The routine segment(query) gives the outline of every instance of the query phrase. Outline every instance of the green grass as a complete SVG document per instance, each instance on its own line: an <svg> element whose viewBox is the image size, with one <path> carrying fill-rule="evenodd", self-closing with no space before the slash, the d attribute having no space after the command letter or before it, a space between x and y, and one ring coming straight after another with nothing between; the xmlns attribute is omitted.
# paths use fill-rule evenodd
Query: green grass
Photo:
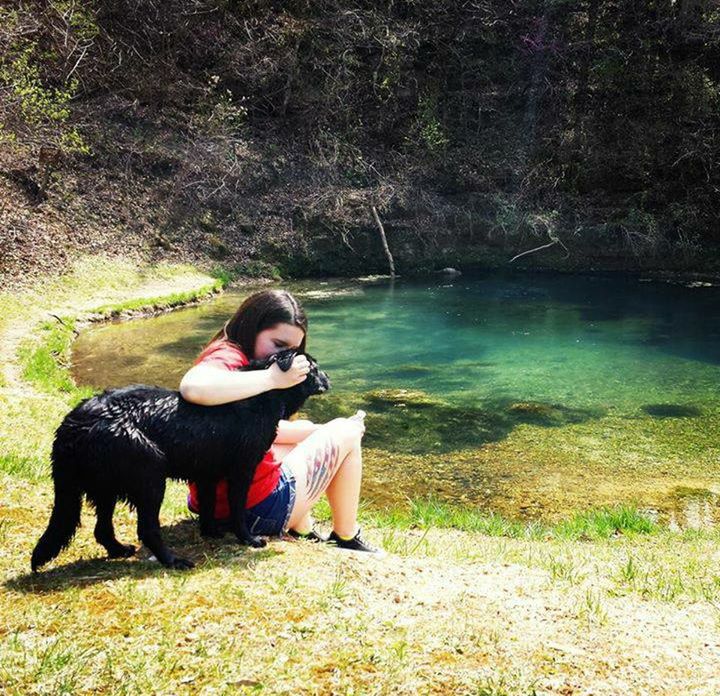
<svg viewBox="0 0 720 696"><path fill-rule="evenodd" d="M75 319L71 317L66 317L59 320L44 322L36 329L33 338L26 340L19 350L18 356L22 367L22 376L38 390L50 394L60 393L73 394L80 392L84 394L91 393L91 390L80 390L73 381L68 370L71 344L76 334Z"/></svg>
<svg viewBox="0 0 720 696"><path fill-rule="evenodd" d="M405 508L380 510L364 509L362 517L377 527L399 529L421 529L442 528L481 533L486 536L533 539L588 540L608 539L615 536L658 533L662 528L637 509L630 506L620 505L616 507L579 512L556 523L520 522L507 519L497 513L488 513L466 505L454 505L429 497L410 500ZM319 507L316 513L319 519L329 519L329 508Z"/></svg>
<svg viewBox="0 0 720 696"><path fill-rule="evenodd" d="M92 388L76 386L69 373L71 347L79 326L89 315L94 319L108 319L122 312L143 310L152 311L169 308L205 297L220 290L229 280L225 278L210 279L190 266L161 264L143 269L121 259L96 258L78 259L69 273L15 293L0 293L0 339L12 325L24 325L25 334L14 355L5 353L4 360L16 363L24 386L19 389L8 384L4 376L0 384L0 440L4 444L0 453L0 470L30 480L38 480L47 475L49 455L54 431L65 413L80 400L93 394ZM167 282L170 287L174 278L197 283L195 288L161 296L152 295L93 307L91 298L109 293L115 295L130 294L144 287L157 287L159 282ZM62 316L47 318L57 305L67 308ZM67 307L84 305L94 308L68 313Z"/></svg>
<svg viewBox="0 0 720 696"><path fill-rule="evenodd" d="M211 275L223 281L226 286L231 281L238 278L263 279L271 279L275 281L282 281L282 276L279 268L271 263L259 260L248 260L240 264L220 265L210 271Z"/></svg>
<svg viewBox="0 0 720 696"><path fill-rule="evenodd" d="M225 287L231 280L230 276L225 275L212 283L204 286L196 290L174 293L164 296L141 298L108 305L102 305L94 309L91 313L100 315L104 318L110 318L118 316L124 313L168 310L175 307L183 306L219 291Z"/></svg>

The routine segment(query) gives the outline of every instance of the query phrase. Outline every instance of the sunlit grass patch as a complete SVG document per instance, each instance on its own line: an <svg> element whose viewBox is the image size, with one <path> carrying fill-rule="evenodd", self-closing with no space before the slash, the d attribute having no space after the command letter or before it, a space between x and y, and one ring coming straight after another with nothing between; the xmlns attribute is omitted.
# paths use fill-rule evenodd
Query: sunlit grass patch
<svg viewBox="0 0 720 696"><path fill-rule="evenodd" d="M485 511L469 505L455 505L430 497L410 499L407 505L400 508L374 509L368 506L363 511L363 516L375 526L402 529L413 529L444 528L479 533L489 536L535 539L557 538L562 539L606 539L619 534L650 534L660 529L657 524L639 510L629 506L620 506L576 513L568 519L556 523L524 522L510 520L499 514ZM322 519L327 519L327 511L321 508L318 515Z"/></svg>
<svg viewBox="0 0 720 696"><path fill-rule="evenodd" d="M9 475L20 476L34 479L39 478L44 474L49 472L45 459L41 457L23 457L13 453L8 454L0 454L0 471Z"/></svg>
<svg viewBox="0 0 720 696"><path fill-rule="evenodd" d="M587 588L578 601L576 610L578 619L589 625L596 624L602 626L606 625L608 620L607 612L604 605L603 596L600 592L592 588Z"/></svg>
<svg viewBox="0 0 720 696"><path fill-rule="evenodd" d="M2 445L0 452L0 471L11 472L24 478L35 480L47 475L49 471L49 456L55 429L69 409L68 395L49 395L33 393L13 393L3 389L0 393L0 441Z"/></svg>
<svg viewBox="0 0 720 696"><path fill-rule="evenodd" d="M25 340L17 352L23 369L22 374L23 378L45 393L54 394L58 392L72 393L78 390L67 369L71 344L76 332L74 318L68 317L52 321L44 322L37 327L32 337Z"/></svg>
<svg viewBox="0 0 720 696"><path fill-rule="evenodd" d="M168 295L135 299L107 305L100 305L92 310L90 314L98 314L104 317L115 317L124 313L142 310L163 310L186 305L191 302L218 291L223 288L227 281L224 277L195 290L173 293Z"/></svg>
<svg viewBox="0 0 720 696"><path fill-rule="evenodd" d="M32 392L0 383L0 436L3 446L0 456L0 470L33 479L47 474L50 448L54 431L66 413L79 401L94 394L93 388L76 386L68 370L72 342L77 334L77 317L86 315L87 309L70 314L67 305L78 307L96 294L101 296L109 290L128 293L145 283L157 288L157 282L181 278L185 282L197 282L196 288L160 297L153 296L101 307L107 318L116 310L169 307L189 301L220 289L227 279L212 279L189 266L164 264L142 268L129 261L99 257L87 257L77 260L70 273L41 282L38 286L14 293L0 293L0 335L12 324L28 322L16 355L6 354L3 360L16 362L25 385L32 386ZM67 313L60 316L47 317L54 304L65 306Z"/></svg>
<svg viewBox="0 0 720 696"><path fill-rule="evenodd" d="M649 534L658 530L657 524L646 515L632 507L623 505L613 508L604 508L575 514L569 520L556 524L553 529L554 534L559 538L574 539L606 539L619 534Z"/></svg>

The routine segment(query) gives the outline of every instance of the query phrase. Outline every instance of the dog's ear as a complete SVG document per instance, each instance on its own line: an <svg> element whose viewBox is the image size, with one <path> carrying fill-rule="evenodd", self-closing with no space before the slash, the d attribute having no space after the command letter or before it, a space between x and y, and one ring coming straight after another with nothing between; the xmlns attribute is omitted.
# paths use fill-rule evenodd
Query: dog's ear
<svg viewBox="0 0 720 696"><path fill-rule="evenodd" d="M285 350L275 354L276 360L279 366L283 371L287 372L292 365L292 363L298 352L294 350Z"/></svg>

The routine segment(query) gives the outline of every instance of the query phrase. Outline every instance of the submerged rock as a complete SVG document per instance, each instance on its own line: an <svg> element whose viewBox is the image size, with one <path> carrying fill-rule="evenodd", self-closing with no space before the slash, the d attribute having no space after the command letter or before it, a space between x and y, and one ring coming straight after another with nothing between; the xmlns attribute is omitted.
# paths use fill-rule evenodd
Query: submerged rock
<svg viewBox="0 0 720 696"><path fill-rule="evenodd" d="M552 414L555 409L552 405L546 403L526 401L528 402L516 402L509 405L507 409L510 413L543 416L548 416Z"/></svg>
<svg viewBox="0 0 720 696"><path fill-rule="evenodd" d="M385 404L395 406L433 406L444 404L441 400L433 398L425 392L421 390L401 389L394 389L390 388L373 390L365 393L364 397L369 403L376 404Z"/></svg>

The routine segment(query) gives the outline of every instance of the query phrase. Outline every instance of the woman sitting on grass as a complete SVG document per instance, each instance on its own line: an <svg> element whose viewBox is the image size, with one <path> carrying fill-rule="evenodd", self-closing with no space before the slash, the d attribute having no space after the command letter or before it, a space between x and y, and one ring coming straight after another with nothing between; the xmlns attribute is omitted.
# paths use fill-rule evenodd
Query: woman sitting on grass
<svg viewBox="0 0 720 696"><path fill-rule="evenodd" d="M365 431L362 411L349 418L337 418L325 424L315 424L308 420L280 421L275 441L258 466L248 493L246 515L250 534L272 536L288 531L291 536L332 543L339 548L376 553L380 551L361 538L357 520L362 471L361 439ZM284 373L276 363L266 370L252 371L235 371L253 359L262 360L279 351L293 349L304 352L307 332L307 318L299 302L287 291L265 290L248 297L233 316L211 340L181 380L180 393L187 401L203 405L215 405L248 398L269 390L289 388L303 381L310 369L305 355L296 356L290 369ZM315 530L310 510L325 492L332 512L333 530L327 540ZM227 482L218 484L215 509L216 519L228 518ZM198 511L197 489L191 482L188 504L192 511Z"/></svg>

